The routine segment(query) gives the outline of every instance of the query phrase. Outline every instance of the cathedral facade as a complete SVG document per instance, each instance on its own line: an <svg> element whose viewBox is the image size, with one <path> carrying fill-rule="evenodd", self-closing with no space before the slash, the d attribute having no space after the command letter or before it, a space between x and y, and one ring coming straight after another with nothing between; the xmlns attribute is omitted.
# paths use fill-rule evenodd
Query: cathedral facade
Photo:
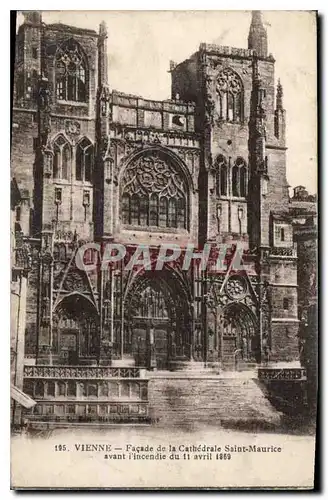
<svg viewBox="0 0 328 500"><path fill-rule="evenodd" d="M299 359L297 299L297 257L290 214L286 167L285 114L282 85L274 79L275 59L268 51L268 39L259 11L252 12L247 49L201 43L198 51L179 64L171 61L172 93L170 100L158 101L111 90L108 78L107 29L103 22L98 32L60 24L43 24L40 12L27 12L17 34L12 131L12 173L24 196L16 212L15 229L28 253L29 271L26 285L25 360L31 364L86 369L93 366L134 366L160 370L184 369L193 366L215 366L223 370L243 370L266 363L291 365ZM147 245L154 251L164 244L199 252L207 245L228 248L224 266L217 272L210 272L196 264L184 269L180 261L166 263L161 270L127 269L122 261L104 269L99 267L89 272L77 268L75 256L80 246L95 242L99 244L121 243L131 252L139 245ZM236 247L242 249L243 270L233 271L231 264ZM92 250L85 260L95 258Z"/></svg>

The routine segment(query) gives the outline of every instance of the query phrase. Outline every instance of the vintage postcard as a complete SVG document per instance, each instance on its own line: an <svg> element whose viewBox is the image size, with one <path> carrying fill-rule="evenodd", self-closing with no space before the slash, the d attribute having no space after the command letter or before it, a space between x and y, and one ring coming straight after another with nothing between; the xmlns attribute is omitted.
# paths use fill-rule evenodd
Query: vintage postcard
<svg viewBox="0 0 328 500"><path fill-rule="evenodd" d="M316 11L26 11L17 13L12 115L11 174L11 488L16 489L250 489L314 489L317 382L317 17Z"/></svg>

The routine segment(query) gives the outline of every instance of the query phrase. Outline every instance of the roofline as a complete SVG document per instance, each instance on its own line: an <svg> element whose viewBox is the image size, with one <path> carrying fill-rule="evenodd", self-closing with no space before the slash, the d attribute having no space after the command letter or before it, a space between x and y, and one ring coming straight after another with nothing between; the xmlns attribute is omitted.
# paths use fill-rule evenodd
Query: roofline
<svg viewBox="0 0 328 500"><path fill-rule="evenodd" d="M61 23L56 23L46 24L44 23L45 28L48 29L52 29L58 31L64 31L68 30L73 32L76 34L88 34L98 38L99 37L99 33L98 33L94 30L86 28L82 28L74 26Z"/></svg>

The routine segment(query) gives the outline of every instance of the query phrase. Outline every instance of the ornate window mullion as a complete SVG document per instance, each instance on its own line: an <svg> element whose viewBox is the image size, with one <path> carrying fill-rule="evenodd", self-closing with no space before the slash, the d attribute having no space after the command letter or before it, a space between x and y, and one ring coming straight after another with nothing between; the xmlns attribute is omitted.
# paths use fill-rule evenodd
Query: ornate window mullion
<svg viewBox="0 0 328 500"><path fill-rule="evenodd" d="M56 91L57 98L64 101L71 100L78 102L84 102L87 100L86 87L86 72L85 59L80 47L76 41L71 39L61 46L58 50L55 57L55 69Z"/></svg>
<svg viewBox="0 0 328 500"><path fill-rule="evenodd" d="M177 169L172 165L165 162L158 154L152 155L148 154L144 160L137 160L137 170L135 164L132 164L127 167L123 178L122 197L128 193L132 193L131 204L131 225L148 226L152 226L162 228L182 228L186 229L189 224L189 207L186 201L188 190L186 182ZM138 186L144 194L139 197L139 206L136 205L135 192ZM127 217L123 218L126 225L128 222ZM126 209L121 209L122 214L124 211Z"/></svg>
<svg viewBox="0 0 328 500"><path fill-rule="evenodd" d="M230 122L238 122L242 121L242 115L243 89L242 82L238 74L229 68L225 68L217 77L217 96L219 103L220 119Z"/></svg>

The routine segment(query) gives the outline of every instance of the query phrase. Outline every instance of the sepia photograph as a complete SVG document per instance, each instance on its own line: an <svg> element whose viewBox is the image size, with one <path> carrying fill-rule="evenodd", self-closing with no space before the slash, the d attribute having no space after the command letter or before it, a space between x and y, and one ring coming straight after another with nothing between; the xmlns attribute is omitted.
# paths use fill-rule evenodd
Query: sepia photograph
<svg viewBox="0 0 328 500"><path fill-rule="evenodd" d="M10 179L10 242L11 246L10 349L11 486L15 490L59 489L162 490L197 489L310 490L314 489L318 374L317 80L317 11L294 10L130 11L43 11L13 11Z"/></svg>

